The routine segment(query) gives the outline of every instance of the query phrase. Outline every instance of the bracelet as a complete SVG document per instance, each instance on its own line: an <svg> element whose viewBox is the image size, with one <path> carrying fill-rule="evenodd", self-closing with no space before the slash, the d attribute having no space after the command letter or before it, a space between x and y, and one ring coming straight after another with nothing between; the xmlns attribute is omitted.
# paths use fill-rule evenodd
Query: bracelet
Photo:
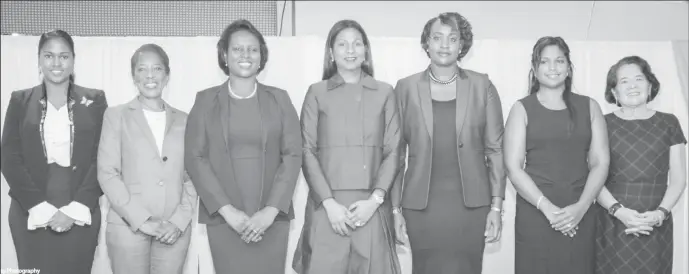
<svg viewBox="0 0 689 274"><path fill-rule="evenodd" d="M540 209L540 205L542 201L545 197L546 196L541 195L538 200L536 206L539 211Z"/></svg>
<svg viewBox="0 0 689 274"><path fill-rule="evenodd" d="M664 216L663 220L667 220L670 216L670 213L666 208L662 207L658 207L659 208L657 210L661 211L664 215Z"/></svg>
<svg viewBox="0 0 689 274"><path fill-rule="evenodd" d="M395 214L400 214L401 212L401 208L399 207L392 207L392 213Z"/></svg>
<svg viewBox="0 0 689 274"><path fill-rule="evenodd" d="M616 212L617 211L621 208L623 208L623 206L620 202L614 204L608 209L608 213L613 216Z"/></svg>

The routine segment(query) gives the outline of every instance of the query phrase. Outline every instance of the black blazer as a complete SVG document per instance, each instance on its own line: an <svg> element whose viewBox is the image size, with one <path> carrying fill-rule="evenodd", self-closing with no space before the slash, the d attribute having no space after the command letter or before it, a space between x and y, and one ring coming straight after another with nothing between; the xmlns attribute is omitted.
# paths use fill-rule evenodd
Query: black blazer
<svg viewBox="0 0 689 274"><path fill-rule="evenodd" d="M457 80L456 113L457 154L459 159L463 191L464 204L468 207L477 207L490 205L492 197L505 197L506 175L503 167L502 140L504 129L501 103L498 93L487 75L460 68ZM429 76L427 70L399 80L395 88L401 114L403 138L400 146L401 168L396 179L391 195L393 206L419 210L427 207L431 170L433 127L433 115ZM408 160L408 167L405 172L405 158L407 149L409 153Z"/></svg>
<svg viewBox="0 0 689 274"><path fill-rule="evenodd" d="M6 112L1 144L1 164L2 172L10 188L9 195L18 202L25 212L47 199L45 194L48 168L42 129L46 108L48 103L44 86L40 85L32 88L13 92ZM96 177L96 162L102 122L104 112L107 107L107 103L104 91L86 88L72 84L69 89L67 106L71 114L73 125L71 163L71 167L73 171L71 190L72 200L80 203L90 208L92 212L98 210L98 200L102 193Z"/></svg>
<svg viewBox="0 0 689 274"><path fill-rule="evenodd" d="M193 106L187 118L187 128L185 134L185 166L200 198L199 222L206 224L220 224L226 221L216 212L223 206L230 204L241 211L245 210L242 197L234 176L228 144L229 128L229 96L228 81L221 85L198 92ZM258 83L256 95L258 99L261 117L263 152L262 190L260 203L261 207L268 206L276 207L280 212L275 220L290 220L294 217L292 199L302 163L302 141L298 115L286 91Z"/></svg>

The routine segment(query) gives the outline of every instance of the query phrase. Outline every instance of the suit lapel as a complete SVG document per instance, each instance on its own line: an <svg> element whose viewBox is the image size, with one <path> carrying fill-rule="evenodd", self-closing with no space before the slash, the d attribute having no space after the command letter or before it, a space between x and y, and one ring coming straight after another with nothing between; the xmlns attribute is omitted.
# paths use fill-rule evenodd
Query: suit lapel
<svg viewBox="0 0 689 274"><path fill-rule="evenodd" d="M434 132L433 123L433 112L431 95L430 86L430 80L427 73L425 71L421 76L419 82L417 83L419 100L425 123L426 128L432 141L433 139L433 130Z"/></svg>
<svg viewBox="0 0 689 274"><path fill-rule="evenodd" d="M160 158L160 152L156 143L155 138L145 117L140 103L137 99L134 99L129 105L131 112L132 117L135 122L139 127L141 131L144 135L144 138L148 141L151 148L155 151L158 158Z"/></svg>
<svg viewBox="0 0 689 274"><path fill-rule="evenodd" d="M456 95L456 129L457 137L459 138L466 116L467 109L468 103L471 99L471 81L462 70L460 67L459 72L459 77L457 78L456 87L457 92Z"/></svg>
<svg viewBox="0 0 689 274"><path fill-rule="evenodd" d="M165 132L164 136L167 136L170 130L170 129L174 123L176 118L176 111L166 102L164 102L166 115L166 123Z"/></svg>
<svg viewBox="0 0 689 274"><path fill-rule="evenodd" d="M260 119L262 138L262 147L265 148L266 146L268 129L267 128L268 124L264 123L264 120L269 119L271 114L270 109L269 98L267 93L265 90L265 86L257 82L257 92L256 96L258 97L258 104L260 115Z"/></svg>
<svg viewBox="0 0 689 274"><path fill-rule="evenodd" d="M225 83L221 85L218 91L217 98L217 102L216 102L219 106L219 110L220 120L222 125L222 129L223 139L224 140L226 149L229 149L229 91L228 86L229 78Z"/></svg>

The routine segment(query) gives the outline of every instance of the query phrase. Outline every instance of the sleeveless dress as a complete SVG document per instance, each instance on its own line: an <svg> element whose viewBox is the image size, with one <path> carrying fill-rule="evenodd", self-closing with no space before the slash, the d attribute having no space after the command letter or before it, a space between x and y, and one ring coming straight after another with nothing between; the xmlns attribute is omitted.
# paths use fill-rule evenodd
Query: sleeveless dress
<svg viewBox="0 0 689 274"><path fill-rule="evenodd" d="M606 115L610 148L610 169L606 186L615 199L624 206L642 212L655 210L660 204L668 187L669 156L672 145L687 143L678 120L674 115L660 112L656 112L652 117L642 120L625 120L612 113ZM655 227L649 236L637 236L624 234L626 226L616 218L608 214L606 209L598 207L597 257L596 274L671 274L673 259L673 225L672 218L666 219L661 227Z"/></svg>
<svg viewBox="0 0 689 274"><path fill-rule="evenodd" d="M568 109L558 110L551 110L544 107L534 93L520 100L526 110L528 123L526 129L526 163L525 170L545 196L555 205L562 208L577 202L584 188L589 171L587 157L591 140L590 103L589 97L571 93L571 102L573 113L571 120ZM552 228L547 218L537 208L517 194L515 225L515 274L589 274L594 272L596 218L592 205L579 223L577 234L571 238Z"/></svg>
<svg viewBox="0 0 689 274"><path fill-rule="evenodd" d="M484 233L489 207L467 208L464 203L462 184L457 150L456 119L456 99L448 101L432 101L434 125L432 163L428 206L423 210L416 210L404 209L403 214L405 218L412 252L412 274L481 274L485 242Z"/></svg>

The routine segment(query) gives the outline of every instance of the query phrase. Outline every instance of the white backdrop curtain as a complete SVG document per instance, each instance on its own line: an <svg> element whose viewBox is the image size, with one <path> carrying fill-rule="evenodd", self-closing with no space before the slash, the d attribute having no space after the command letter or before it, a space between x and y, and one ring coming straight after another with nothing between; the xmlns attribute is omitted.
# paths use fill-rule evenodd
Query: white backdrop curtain
<svg viewBox="0 0 689 274"><path fill-rule="evenodd" d="M133 85L130 72L130 58L135 49L146 43L157 43L165 49L170 57L171 79L164 93L165 100L175 107L188 112L193 104L196 92L223 82L227 78L217 66L216 44L218 37L75 37L76 62L75 69L77 85L106 90L108 103L112 106L128 102L138 93ZM571 57L575 66L574 79L575 92L597 99L605 114L617 108L605 102L603 96L607 69L619 59L628 55L638 55L648 60L661 83L661 92L651 104L654 109L675 114L679 118L686 136L688 132L687 97L683 96L671 42L602 42L568 41L572 52ZM266 37L270 52L267 66L259 77L261 82L288 90L296 109L300 111L305 92L310 84L319 81L321 77L324 47L324 37ZM506 117L514 102L526 95L531 50L535 41L517 40L477 40L461 65L466 68L489 74L501 97L503 112ZM37 50L38 37L1 36L1 93L3 118L12 91L38 85ZM394 86L397 80L426 68L428 60L415 38L389 38L373 37L371 40L375 77ZM514 233L515 189L508 183L502 240L486 247L483 273L508 274L513 273L514 259ZM192 243L185 273L214 273L204 226L194 223ZM685 194L673 211L675 217L674 274L687 273L687 248L685 244L687 240L687 202ZM3 178L0 196L2 200L2 268L16 268L16 257L7 219L10 199L7 195L8 187ZM301 177L294 198L296 218L292 223L285 273L292 273L291 260L302 226L307 187ZM93 273L111 273L104 243L104 236L101 232ZM410 273L410 254L408 249L400 248L400 257L405 273ZM106 198L101 198L101 208L104 217L108 207ZM103 217L103 230L106 225Z"/></svg>

